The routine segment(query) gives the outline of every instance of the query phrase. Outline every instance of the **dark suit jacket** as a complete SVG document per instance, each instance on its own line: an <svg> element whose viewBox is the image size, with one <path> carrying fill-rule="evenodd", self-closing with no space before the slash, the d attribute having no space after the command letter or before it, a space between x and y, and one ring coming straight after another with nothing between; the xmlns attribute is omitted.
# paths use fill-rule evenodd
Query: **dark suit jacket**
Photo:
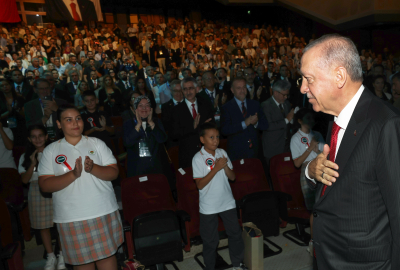
<svg viewBox="0 0 400 270"><path fill-rule="evenodd" d="M382 101L373 95L369 90L365 89L358 102L347 127L337 153L335 162L339 167L337 181L330 187L328 186L322 198L321 193L324 184L318 183L316 187L316 202L314 206L313 239L319 269L385 269L391 270L400 269L400 206L400 183L399 179L400 169L398 162L400 158L400 112L387 102ZM332 122L328 133L331 134ZM329 134L326 142L330 142Z"/></svg>
<svg viewBox="0 0 400 270"><path fill-rule="evenodd" d="M244 130L242 126L242 121L246 121L237 103L235 98L228 102L222 107L221 118L221 130L223 135L228 136L227 148L227 152L231 160L235 160L245 158L253 158L257 156L259 146L257 129L262 130L266 130L268 127L268 123L263 112L262 111L260 105L257 101L246 99L247 107L247 117L256 113L258 114L259 121L256 129L253 125L246 126L248 127ZM250 146L249 140L251 140L251 149Z"/></svg>
<svg viewBox="0 0 400 270"><path fill-rule="evenodd" d="M263 86L258 80L254 80L254 94L252 99L259 102L260 104L266 100L270 97L269 89L263 87L263 89L261 93L260 98L258 98L257 93L259 87L262 86ZM248 89L246 97L248 99L250 99L250 92Z"/></svg>
<svg viewBox="0 0 400 270"><path fill-rule="evenodd" d="M145 78L145 70L142 68L140 68L138 72L138 75L137 76L141 78Z"/></svg>
<svg viewBox="0 0 400 270"><path fill-rule="evenodd" d="M175 106L173 101L171 98L171 100L161 105L162 117L161 119L163 124L164 128L168 135L167 145L167 149L173 146L178 145L178 140L174 140L172 139L173 131L173 118ZM181 101L184 102L184 100Z"/></svg>
<svg viewBox="0 0 400 270"><path fill-rule="evenodd" d="M198 131L198 127L202 124L208 119L211 118L211 122L215 123L214 118L214 114L213 107L210 106L208 102L204 101L203 99L197 98L198 108L198 114L200 114L200 119L199 126L194 130L194 120L190 111L185 101L182 102L174 108L173 120L173 124L172 139L179 140L179 166L183 168L192 167L192 159L195 154L201 149L200 145L200 141Z"/></svg>
<svg viewBox="0 0 400 270"><path fill-rule="evenodd" d="M74 21L74 20L66 5L63 0L46 0L46 10L50 20L55 21L63 21L67 20L70 21ZM96 21L98 20L96 11L93 2L89 0L77 0L77 1L81 15L81 21Z"/></svg>
<svg viewBox="0 0 400 270"><path fill-rule="evenodd" d="M29 83L27 80L23 82L23 85L21 91L22 96L24 97L26 102L32 100L34 93L33 88ZM13 85L16 90L14 82L12 85Z"/></svg>
<svg viewBox="0 0 400 270"><path fill-rule="evenodd" d="M285 119L272 97L262 103L261 107L265 115L269 125L267 130L263 131L262 139L263 143L263 152L265 157L270 159L274 156L285 152L285 150L291 150L289 149L285 149L285 146L289 146L288 141L289 140L287 131L290 124L286 124ZM290 102L286 100L283 105L284 109L285 116L290 112L291 108Z"/></svg>
<svg viewBox="0 0 400 270"><path fill-rule="evenodd" d="M209 107L210 105L213 109L214 108L214 112L216 112L217 108L215 108L214 107L214 103L211 102L211 98L210 97L206 92L205 88L202 88L204 89L195 96L199 97L209 103ZM222 91L221 91L217 88L215 88L215 98L216 98L218 94L219 100L218 104L220 107L222 106L221 101Z"/></svg>
<svg viewBox="0 0 400 270"><path fill-rule="evenodd" d="M74 96L76 93L76 91L74 87L73 82L70 82L65 85L65 93L69 94L68 95L68 100L66 100L70 103L74 103Z"/></svg>
<svg viewBox="0 0 400 270"><path fill-rule="evenodd" d="M34 99L24 104L25 117L26 121L26 126L28 127L35 124L43 125L42 118L44 114L43 113L41 105L39 99ZM56 123L57 117L57 113L54 111L51 115L56 132L56 138L60 138L60 133ZM55 100L58 106L67 103L66 101L61 99L55 98Z"/></svg>
<svg viewBox="0 0 400 270"><path fill-rule="evenodd" d="M88 78L87 83L88 81L88 85L91 91L92 89L93 91L98 89L100 88L100 84L98 78L97 81L97 88L95 88L94 84L92 80L93 79Z"/></svg>

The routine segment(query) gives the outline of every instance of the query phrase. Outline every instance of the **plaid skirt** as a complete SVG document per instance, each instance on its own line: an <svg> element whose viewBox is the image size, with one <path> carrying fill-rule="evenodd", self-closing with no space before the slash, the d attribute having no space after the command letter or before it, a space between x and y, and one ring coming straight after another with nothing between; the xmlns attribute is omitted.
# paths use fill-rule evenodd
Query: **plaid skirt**
<svg viewBox="0 0 400 270"><path fill-rule="evenodd" d="M99 217L87 220L65 223L57 223L57 226L60 237L65 262L72 265L79 265L86 264L110 257L116 253L118 248L123 242L123 233L122 224L119 212L118 211Z"/></svg>
<svg viewBox="0 0 400 270"><path fill-rule="evenodd" d="M31 181L28 194L28 203L29 215L31 223L31 227L35 229L44 229L53 227L53 202L51 196L48 194L44 193L44 195L49 195L49 197L44 197L40 190L39 186L38 181Z"/></svg>
<svg viewBox="0 0 400 270"><path fill-rule="evenodd" d="M308 186L307 181L308 181L305 175L306 164L303 163L302 167L301 168L300 182L302 191L304 197L305 203L307 210L312 211L313 207L315 203L315 190L313 190Z"/></svg>

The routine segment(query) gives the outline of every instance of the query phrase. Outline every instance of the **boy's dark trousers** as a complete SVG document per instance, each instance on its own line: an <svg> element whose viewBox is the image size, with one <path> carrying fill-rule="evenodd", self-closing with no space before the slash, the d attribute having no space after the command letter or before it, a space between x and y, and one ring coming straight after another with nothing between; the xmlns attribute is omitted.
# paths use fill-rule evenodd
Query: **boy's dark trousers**
<svg viewBox="0 0 400 270"><path fill-rule="evenodd" d="M234 267L239 267L244 258L244 245L242 237L242 230L239 225L236 208L215 214L205 215L200 213L200 234L203 241L203 255L205 267L204 270L214 270L216 258L216 249L219 243L218 222L218 215L221 217L228 236L229 251L231 262Z"/></svg>

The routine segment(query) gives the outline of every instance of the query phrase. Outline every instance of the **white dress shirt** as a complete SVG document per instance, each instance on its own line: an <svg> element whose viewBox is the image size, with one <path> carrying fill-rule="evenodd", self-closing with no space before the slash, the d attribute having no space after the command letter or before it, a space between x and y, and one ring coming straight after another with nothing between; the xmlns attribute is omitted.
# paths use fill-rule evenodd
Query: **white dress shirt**
<svg viewBox="0 0 400 270"><path fill-rule="evenodd" d="M364 86L362 84L361 86L357 92L351 100L340 113L339 115L334 117L334 121L340 128L339 133L338 131L338 136L336 148L335 157L336 158L342 140L345 132L353 113L358 102L364 90ZM308 163L305 172L306 177L312 181L312 182L316 183L315 180L310 178L308 174Z"/></svg>
<svg viewBox="0 0 400 270"><path fill-rule="evenodd" d="M195 104L195 106L194 106L197 113L198 115L198 109L197 98L196 101L193 103L192 103L186 99L185 98L185 102L188 107L190 112L193 118L192 108L192 104Z"/></svg>
<svg viewBox="0 0 400 270"><path fill-rule="evenodd" d="M280 103L277 102L273 96L272 97L273 101L275 102L278 107L279 107ZM284 119L286 124L290 123L288 122L290 121L285 117L285 119ZM282 106L285 110L285 106L284 103L282 103ZM292 125L293 123L293 117L292 120L290 122Z"/></svg>

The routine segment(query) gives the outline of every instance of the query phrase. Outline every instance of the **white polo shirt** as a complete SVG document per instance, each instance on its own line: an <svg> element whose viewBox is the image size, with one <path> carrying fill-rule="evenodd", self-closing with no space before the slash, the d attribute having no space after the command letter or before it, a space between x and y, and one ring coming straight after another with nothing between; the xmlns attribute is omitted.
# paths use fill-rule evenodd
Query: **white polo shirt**
<svg viewBox="0 0 400 270"><path fill-rule="evenodd" d="M202 190L199 190L199 195L200 213L208 215L223 212L237 207L228 181L228 177L223 169L219 170L213 178ZM194 157L192 161L193 175L193 179L200 179L205 177L215 165L216 158L222 158L225 156L228 160L227 164L230 169L234 168L225 150L217 148L215 152L215 157L204 150L204 146Z"/></svg>
<svg viewBox="0 0 400 270"><path fill-rule="evenodd" d="M64 174L75 168L75 162L78 157L82 157L82 164L83 168L81 176L64 189L53 193L53 206L54 210L53 219L54 223L66 223L85 220L95 218L109 214L117 210L118 206L115 196L111 181L104 181L84 171L84 161L86 156L89 156L95 164L102 166L106 166L117 163L111 151L102 140L92 137L83 136L77 145L73 146L64 139L59 140L47 146L43 152L43 155L39 164L38 172L39 176L48 175L59 176Z"/></svg>
<svg viewBox="0 0 400 270"><path fill-rule="evenodd" d="M22 165L25 159L25 153L22 155L21 156L19 161L18 172L21 174L26 172L26 169ZM29 182L38 181L38 173L36 165L33 171L32 175L29 181ZM37 153L37 158L40 164L40 162L41 158L43 154L44 153L41 152Z"/></svg>
<svg viewBox="0 0 400 270"><path fill-rule="evenodd" d="M299 129L291 138L290 147L292 155L292 159L294 160L298 158L309 148L312 138L315 137L319 142L318 147L319 151L323 151L324 144L325 144L324 140L322 136L319 132L313 131L311 130L308 134L303 132ZM308 156L304 162L310 161L316 158L318 154L311 149L310 148L311 152Z"/></svg>
<svg viewBox="0 0 400 270"><path fill-rule="evenodd" d="M12 150L10 150L6 149L2 136L0 134L0 168L12 168L17 169L15 162L14 162ZM4 127L3 128L3 129L8 138L13 141L14 139L13 134L10 128Z"/></svg>

